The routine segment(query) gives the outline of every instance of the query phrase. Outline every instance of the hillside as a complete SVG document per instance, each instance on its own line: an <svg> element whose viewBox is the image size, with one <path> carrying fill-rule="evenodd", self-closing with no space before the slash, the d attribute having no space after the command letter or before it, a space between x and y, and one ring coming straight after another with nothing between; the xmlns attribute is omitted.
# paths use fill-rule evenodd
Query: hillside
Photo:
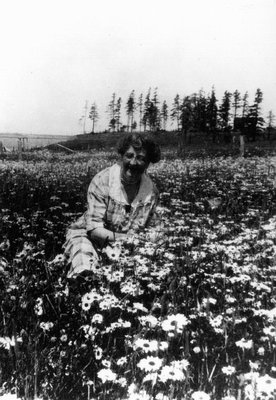
<svg viewBox="0 0 276 400"><path fill-rule="evenodd" d="M181 153L183 152L195 155L194 156L206 153L206 155L222 154L234 154L239 153L239 136L235 137L233 141L232 136L226 136L222 133L218 132L216 136L208 135L203 132L189 132L183 144ZM94 149L99 150L108 150L116 147L119 139L127 133L116 133L108 132L106 133L101 133L77 135L69 140L58 142L63 146L74 151L86 151ZM246 140L245 145L246 152L255 153L271 153L276 151L276 135L271 135L270 140L266 137L259 137L256 141L252 142ZM179 149L181 138L179 132L173 131L161 131L159 132L152 133L153 138L162 148L175 149ZM63 148L55 144L51 144L48 148L59 151Z"/></svg>

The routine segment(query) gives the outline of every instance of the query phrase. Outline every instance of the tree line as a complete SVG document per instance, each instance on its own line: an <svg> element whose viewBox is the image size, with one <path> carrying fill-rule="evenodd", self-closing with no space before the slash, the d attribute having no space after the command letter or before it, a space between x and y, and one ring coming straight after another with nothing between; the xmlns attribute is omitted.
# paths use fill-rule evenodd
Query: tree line
<svg viewBox="0 0 276 400"><path fill-rule="evenodd" d="M160 101L157 87L153 91L150 87L145 96L142 92L138 97L133 89L123 106L122 98L113 93L106 111L108 116L108 130L112 132L126 131L131 132L135 130L154 132L164 130L164 131L174 129L183 133L184 138L191 130L209 133L215 136L218 131L222 132L239 131L254 140L259 131L263 128L265 121L261 114L261 104L263 100L263 93L259 87L256 91L253 102L250 105L248 92L241 94L237 89L232 93L225 91L219 104L217 97L213 86L210 94L206 95L203 90L188 96L181 97L178 93L173 99L173 103L169 106L166 100ZM98 105L94 102L91 107L89 114L92 124L92 133L94 133L96 125L99 119ZM271 110L268 116L268 126L272 127L275 116ZM123 112L125 112L126 120L126 124L123 124Z"/></svg>

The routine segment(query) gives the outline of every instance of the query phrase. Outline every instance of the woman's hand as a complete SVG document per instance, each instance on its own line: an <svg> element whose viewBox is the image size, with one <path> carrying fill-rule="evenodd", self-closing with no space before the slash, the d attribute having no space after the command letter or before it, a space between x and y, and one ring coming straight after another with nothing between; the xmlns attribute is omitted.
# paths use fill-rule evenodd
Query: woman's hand
<svg viewBox="0 0 276 400"><path fill-rule="evenodd" d="M114 232L114 241L121 241L123 242L127 240L128 236L127 234L122 233L118 233Z"/></svg>

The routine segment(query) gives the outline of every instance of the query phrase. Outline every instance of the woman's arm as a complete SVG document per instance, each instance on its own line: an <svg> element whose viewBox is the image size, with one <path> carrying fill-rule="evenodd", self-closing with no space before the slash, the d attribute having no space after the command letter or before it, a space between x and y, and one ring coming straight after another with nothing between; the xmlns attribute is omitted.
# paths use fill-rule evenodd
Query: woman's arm
<svg viewBox="0 0 276 400"><path fill-rule="evenodd" d="M101 246L109 242L113 242L119 240L126 240L127 236L126 234L113 232L103 227L98 227L88 232L88 235L91 241L94 241Z"/></svg>

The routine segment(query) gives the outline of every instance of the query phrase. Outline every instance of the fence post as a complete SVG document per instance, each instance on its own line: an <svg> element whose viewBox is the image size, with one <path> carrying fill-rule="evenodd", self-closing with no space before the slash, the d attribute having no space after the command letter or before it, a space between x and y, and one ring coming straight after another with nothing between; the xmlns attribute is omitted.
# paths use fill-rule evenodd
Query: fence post
<svg viewBox="0 0 276 400"><path fill-rule="evenodd" d="M240 135L240 157L244 157L245 144L244 141L244 135Z"/></svg>
<svg viewBox="0 0 276 400"><path fill-rule="evenodd" d="M21 161L22 159L22 148L23 146L21 138L19 138L18 141L18 160Z"/></svg>

